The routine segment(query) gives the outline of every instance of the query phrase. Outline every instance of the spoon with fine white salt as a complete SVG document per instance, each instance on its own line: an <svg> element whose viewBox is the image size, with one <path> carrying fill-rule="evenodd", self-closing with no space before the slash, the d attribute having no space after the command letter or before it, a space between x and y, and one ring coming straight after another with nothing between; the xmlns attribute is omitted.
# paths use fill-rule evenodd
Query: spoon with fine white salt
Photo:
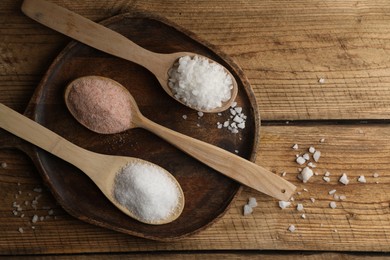
<svg viewBox="0 0 390 260"><path fill-rule="evenodd" d="M0 127L9 132L33 144L70 163L77 167L90 177L107 198L118 208L127 215L143 223L156 225L170 223L179 217L184 207L184 194L179 184L173 176L166 170L152 163L139 159L130 157L106 155L92 152L75 145L48 129L2 104L0 104Z"/></svg>
<svg viewBox="0 0 390 260"><path fill-rule="evenodd" d="M143 116L138 107L136 102L127 89L117 82L108 78L97 76L87 76L76 79L68 84L65 93L65 102L69 110L76 119L84 126L93 131L104 134L109 134L118 133L132 128L141 127L159 136L196 159L225 175L247 186L281 200L286 201L290 198L296 188L293 184L262 167L243 158L218 147L176 132L157 124Z"/></svg>
<svg viewBox="0 0 390 260"><path fill-rule="evenodd" d="M92 47L115 56L137 63L153 73L166 93L181 103L193 109L204 112L220 112L228 109L235 99L237 94L238 88L237 83L234 77L226 68L214 61L203 56L189 52L180 52L165 54L152 52L141 47L122 35L60 6L41 0L24 0L22 10L27 16L44 25ZM180 75L183 71L177 65L183 57L190 58L195 66L195 72L193 75L191 70L184 70L185 75ZM189 82L185 79L190 78L197 78ZM213 98L204 98L213 93ZM183 86L185 86L183 93Z"/></svg>

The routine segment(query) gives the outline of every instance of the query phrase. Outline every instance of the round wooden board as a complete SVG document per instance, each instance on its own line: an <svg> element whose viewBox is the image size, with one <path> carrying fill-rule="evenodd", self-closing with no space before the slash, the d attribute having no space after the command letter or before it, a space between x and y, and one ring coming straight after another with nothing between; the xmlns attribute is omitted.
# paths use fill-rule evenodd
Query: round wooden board
<svg viewBox="0 0 390 260"><path fill-rule="evenodd" d="M50 67L31 100L26 111L26 115L72 142L82 147L99 153L130 156L145 159L161 166L173 174L182 186L186 200L185 208L181 216L174 222L158 226L144 224L129 218L111 204L88 177L75 167L37 148L31 154L46 183L60 204L73 216L89 223L136 236L156 240L167 241L184 237L204 229L224 214L240 190L239 184L197 161L156 136L142 129L129 130L120 134L102 135L92 132L80 125L71 115L66 108L63 97L65 86L75 78L88 75L98 75L111 78L119 82L129 90L139 105L141 112L150 119L169 128L228 150L250 160L254 160L259 134L260 120L253 92L241 69L229 58L192 34L162 18L139 12L120 15L106 20L102 24L124 35L138 44L152 51L166 53L181 51L190 51L210 57L227 67L235 77L239 86L239 92L236 100L247 116L246 128L237 134L233 134L225 128L217 129L217 122L222 123L230 117L229 110L219 114L206 114L199 118L196 112L180 104L166 94L152 74L145 69L131 62L108 55L78 42L72 42L63 50Z"/></svg>

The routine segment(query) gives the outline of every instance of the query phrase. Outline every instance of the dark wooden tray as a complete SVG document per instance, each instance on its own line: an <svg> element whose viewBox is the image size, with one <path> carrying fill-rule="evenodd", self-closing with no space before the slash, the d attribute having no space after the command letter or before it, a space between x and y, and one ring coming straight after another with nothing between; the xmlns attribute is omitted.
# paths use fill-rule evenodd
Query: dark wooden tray
<svg viewBox="0 0 390 260"><path fill-rule="evenodd" d="M232 134L226 129L217 129L217 122L222 122L229 117L229 111L223 112L222 116L215 114L206 114L199 119L196 112L183 106L168 96L162 89L153 75L143 68L131 62L114 57L77 42L72 42L60 53L51 66L31 99L25 114L36 121L76 144L90 150L106 154L124 155L142 158L162 166L174 175L182 186L187 201L182 215L173 223L157 226L147 225L129 218L114 207L104 196L87 176L73 166L37 148L28 148L8 139L8 144L21 148L31 156L47 185L63 208L76 218L102 227L145 238L165 241L184 237L204 229L224 214L240 190L240 185L190 157L154 135L142 129L133 129L120 134L110 135L102 135L94 133L83 127L70 115L64 103L63 95L66 84L78 77L88 75L98 75L111 78L123 84L132 94L139 105L141 112L150 119L171 129L216 145L232 152L239 151L239 155L250 160L254 159L258 141L260 121L254 96L250 86L239 66L225 55L190 33L162 18L139 12L115 16L103 22L104 25L124 35L140 45L152 51L166 53L180 51L188 51L202 54L216 60L228 68L236 78L239 86L237 101L248 117L246 128L238 134ZM183 119L182 115L187 115L187 120Z"/></svg>

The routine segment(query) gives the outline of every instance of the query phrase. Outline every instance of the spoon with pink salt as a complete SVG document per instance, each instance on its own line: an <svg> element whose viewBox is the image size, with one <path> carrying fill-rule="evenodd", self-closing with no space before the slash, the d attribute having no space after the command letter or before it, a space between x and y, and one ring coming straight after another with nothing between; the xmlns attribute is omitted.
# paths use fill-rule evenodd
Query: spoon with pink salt
<svg viewBox="0 0 390 260"><path fill-rule="evenodd" d="M62 7L42 0L24 0L22 10L27 16L48 27L64 34L72 38L97 49L110 54L133 62L139 64L153 73L166 93L181 103L191 108L204 112L220 112L228 109L235 99L238 91L238 86L234 77L226 68L214 61L206 57L190 52L179 52L167 54L157 53L147 50L136 44L124 36L103 26ZM190 57L194 66L190 66L197 68L193 74L192 69L183 70L176 64L181 62L184 67L187 63L186 59L182 60L185 57ZM212 93L213 99L205 98ZM191 77L190 81L186 80ZM185 86L183 93L183 86Z"/></svg>
<svg viewBox="0 0 390 260"><path fill-rule="evenodd" d="M136 102L127 89L117 82L108 78L97 76L87 76L85 77L77 78L68 85L65 92L65 101L68 108L71 113L82 125L95 132L103 134L112 134L121 132L128 129L140 127L152 132L201 162L223 174L247 186L271 196L280 200L287 201L292 195L296 188L294 185L264 168L243 158L218 147L190 137L174 131L160 125L148 119L141 114Z"/></svg>
<svg viewBox="0 0 390 260"><path fill-rule="evenodd" d="M184 194L177 180L166 170L154 164L137 158L120 156L106 155L89 151L74 144L34 121L22 115L0 103L0 127L9 132L76 166L86 174L112 203L125 214L143 223L157 225L169 223L178 218L182 212L184 207Z"/></svg>

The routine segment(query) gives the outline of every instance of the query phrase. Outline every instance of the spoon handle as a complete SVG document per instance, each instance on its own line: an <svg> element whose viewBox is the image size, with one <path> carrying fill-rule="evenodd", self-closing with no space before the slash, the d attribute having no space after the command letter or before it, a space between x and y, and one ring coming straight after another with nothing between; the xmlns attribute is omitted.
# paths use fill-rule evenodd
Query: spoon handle
<svg viewBox="0 0 390 260"><path fill-rule="evenodd" d="M27 16L40 23L46 26L83 43L102 51L124 59L129 60L153 71L154 67L157 67L161 63L162 55L151 52L139 46L122 35L71 11L52 3L41 0L24 0L22 6L22 10Z"/></svg>
<svg viewBox="0 0 390 260"><path fill-rule="evenodd" d="M245 185L270 196L285 201L289 200L296 188L294 185L266 169L243 158L218 147L182 134L162 126L144 117L142 117L139 123L141 127L146 129L154 133L203 163L225 175Z"/></svg>
<svg viewBox="0 0 390 260"><path fill-rule="evenodd" d="M32 120L22 115L8 107L0 103L0 127L9 132L29 142L66 161L74 165L82 170L84 170L82 166L87 164L87 163L93 156L85 156L90 155L88 151L73 144L55 133Z"/></svg>

